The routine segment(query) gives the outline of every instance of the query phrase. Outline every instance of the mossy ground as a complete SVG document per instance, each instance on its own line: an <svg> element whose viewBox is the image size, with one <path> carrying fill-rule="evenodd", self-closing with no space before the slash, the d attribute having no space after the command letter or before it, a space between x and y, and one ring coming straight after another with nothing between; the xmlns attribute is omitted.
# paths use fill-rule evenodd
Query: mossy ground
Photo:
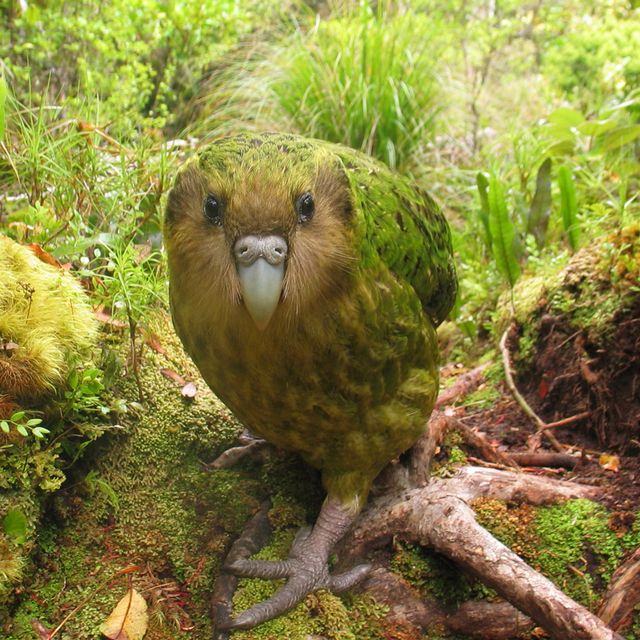
<svg viewBox="0 0 640 640"><path fill-rule="evenodd" d="M33 575L22 587L22 593L5 629L7 640L24 640L33 638L31 620L37 620L51 630L74 608L81 606L68 620L59 634L60 639L100 639L99 627L126 590L129 578L150 604L149 640L211 638L209 597L225 551L263 499L270 495L273 505L269 515L275 530L271 541L261 553L263 557L285 556L297 528L315 518L324 496L316 475L292 457L276 456L263 465L241 464L231 469L207 470L204 465L233 443L241 427L207 389L184 354L165 316L158 319L156 328L163 354L145 347L141 373L145 402L137 405L137 388L129 375L112 390L119 395L119 405L125 407L111 436L92 445L82 465L73 471L68 482L50 504L39 527ZM383 609L365 597L339 598L327 592L310 596L296 610L251 632L235 633L233 638L305 638L314 633L338 640L385 638ZM270 594L276 586L270 582L246 580L242 583L234 601L238 611ZM193 400L182 398L179 387L160 372L163 367L171 369L186 379L198 381L198 393ZM108 338L121 361L126 358L127 341L124 335ZM127 566L139 567L132 574L118 575Z"/></svg>
<svg viewBox="0 0 640 640"><path fill-rule="evenodd" d="M51 629L76 608L58 636L63 639L100 638L99 627L126 590L129 578L150 604L149 640L189 637L194 640L210 638L209 596L227 547L263 499L270 495L273 504L270 514L275 533L260 555L265 558L285 557L298 527L314 520L324 496L316 474L291 457L276 456L259 466L249 462L226 470L207 470L204 465L233 443L241 427L207 389L182 350L165 316L158 316L155 328L162 350L144 346L141 373L145 402L137 404L137 388L130 374L121 376L110 390L119 409L109 436L96 441L85 451L85 457L67 473L67 482L48 504L41 520L41 503L33 505L33 536L20 597L3 632L9 640L33 638L31 622L35 619ZM509 505L488 500L475 503L480 523L579 601L593 608L626 550L640 544L640 522L625 531L616 530L604 508L583 500L545 508ZM365 596L336 596L322 592L310 596L290 613L250 631L233 633L232 640L323 637L337 640L438 639L437 632L427 634L387 623L386 609ZM496 595L436 555L398 542L392 550L391 567L424 594L449 608L470 598L492 598ZM503 402L501 365L494 365L486 376L488 384L464 402L470 412L494 411ZM452 431L441 446L434 472L448 476L466 460L464 440ZM272 594L277 584L258 580L242 580L233 602L236 612ZM103 342L114 357L105 359L127 363L128 340L124 334L103 335ZM179 386L161 373L164 367L198 383L198 392L193 400L182 397ZM139 568L131 574L119 575L121 568L134 565Z"/></svg>
<svg viewBox="0 0 640 640"><path fill-rule="evenodd" d="M602 506L587 500L573 500L551 506L535 507L528 505L509 505L495 500L481 499L474 502L478 521L498 539L517 553L533 567L548 577L569 596L588 607L594 608L609 582L613 572L625 552L640 545L640 515L636 520L636 525L623 534L612 525L609 512Z"/></svg>

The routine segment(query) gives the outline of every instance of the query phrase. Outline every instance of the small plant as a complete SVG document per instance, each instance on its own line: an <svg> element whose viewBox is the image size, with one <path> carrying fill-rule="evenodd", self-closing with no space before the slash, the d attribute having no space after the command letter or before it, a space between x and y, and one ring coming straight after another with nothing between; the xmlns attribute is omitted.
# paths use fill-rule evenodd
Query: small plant
<svg viewBox="0 0 640 640"><path fill-rule="evenodd" d="M101 395L104 390L104 385L102 379L103 375L101 370L94 367L90 367L84 370L80 370L76 368L72 369L68 378L68 390L64 392L64 397L63 408L64 412L70 416L84 414L96 414L103 415L109 413L110 409L103 403Z"/></svg>
<svg viewBox="0 0 640 640"><path fill-rule="evenodd" d="M570 169L566 166L561 166L558 171L558 181L561 197L561 213L564 230L567 236L571 250L575 252L578 248L579 236L579 228L577 214L576 192Z"/></svg>
<svg viewBox="0 0 640 640"><path fill-rule="evenodd" d="M14 430L26 439L30 434L36 438L42 439L46 434L50 433L49 429L40 426L43 421L39 418L29 418L28 411L21 410L13 413L8 419L0 420L0 428L5 434L9 434Z"/></svg>
<svg viewBox="0 0 640 640"><path fill-rule="evenodd" d="M94 270L84 269L83 274L93 277L98 297L110 308L114 319L122 318L126 321L129 331L131 367L138 387L139 401L143 403L144 395L139 375L139 357L137 335L142 319L146 316L153 305L159 303L164 304L165 287L161 275L162 266L159 254L146 245L137 245L132 241L117 241L111 246L105 244L106 262L102 258L102 253L99 249L93 252L98 265Z"/></svg>
<svg viewBox="0 0 640 640"><path fill-rule="evenodd" d="M477 180L481 204L481 215L487 234L487 240L496 263L497 269L512 289L520 275L520 267L518 259L518 243L515 227L508 212L503 186L497 176L492 176L488 181L484 175L479 174Z"/></svg>

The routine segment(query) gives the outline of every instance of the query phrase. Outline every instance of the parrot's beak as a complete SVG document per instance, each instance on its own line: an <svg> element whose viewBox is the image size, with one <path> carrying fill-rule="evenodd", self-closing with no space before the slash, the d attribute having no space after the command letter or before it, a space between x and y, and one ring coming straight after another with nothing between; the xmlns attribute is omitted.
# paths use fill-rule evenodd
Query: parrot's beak
<svg viewBox="0 0 640 640"><path fill-rule="evenodd" d="M234 249L237 270L240 280L244 303L255 324L260 330L264 330L268 324L280 300L285 269L285 261L288 250L287 242L280 236L275 235L265 236L248 235L242 237L235 242Z"/></svg>

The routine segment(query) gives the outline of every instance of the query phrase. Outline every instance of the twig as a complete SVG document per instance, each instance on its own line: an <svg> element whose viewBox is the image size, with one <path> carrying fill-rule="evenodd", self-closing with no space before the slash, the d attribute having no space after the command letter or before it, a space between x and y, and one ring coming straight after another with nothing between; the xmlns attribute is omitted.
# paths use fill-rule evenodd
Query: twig
<svg viewBox="0 0 640 640"><path fill-rule="evenodd" d="M448 416L449 428L454 428L458 430L469 445L479 450L488 462L500 465L501 468L518 469L518 463L512 459L512 457L500 451L490 443L482 433L475 431L454 417Z"/></svg>
<svg viewBox="0 0 640 640"><path fill-rule="evenodd" d="M478 366L464 374L457 377L454 383L448 388L441 390L435 404L435 409L439 409L446 405L449 405L467 395L477 387L482 380L484 372L492 363L485 363Z"/></svg>
<svg viewBox="0 0 640 640"><path fill-rule="evenodd" d="M513 371L507 341L512 331L516 327L515 322L512 321L508 328L505 331L500 341L499 346L502 356L504 370L506 383L515 399L525 414L536 424L538 433L534 435L539 436L540 432L548 439L551 444L557 451L562 452L563 448L561 444L549 430L545 430L547 425L530 406L518 390L514 380Z"/></svg>
<svg viewBox="0 0 640 640"><path fill-rule="evenodd" d="M580 459L565 453L542 453L520 452L509 454L509 458L521 466L544 467L560 467L569 469L573 469L578 463Z"/></svg>
<svg viewBox="0 0 640 640"><path fill-rule="evenodd" d="M578 414L550 423L546 423L539 429L544 430L567 425L578 421L591 416L592 411L585 411Z"/></svg>

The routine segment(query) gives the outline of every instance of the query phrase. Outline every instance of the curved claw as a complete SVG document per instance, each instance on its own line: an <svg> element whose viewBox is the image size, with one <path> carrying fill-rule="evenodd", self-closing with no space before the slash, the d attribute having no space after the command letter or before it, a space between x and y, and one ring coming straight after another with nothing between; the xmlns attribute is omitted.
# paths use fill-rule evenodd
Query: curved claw
<svg viewBox="0 0 640 640"><path fill-rule="evenodd" d="M309 593L327 585L318 585L312 573L307 575L297 575L293 577L269 599L255 605L228 622L227 629L248 629L288 611L304 599Z"/></svg>
<svg viewBox="0 0 640 640"><path fill-rule="evenodd" d="M346 572L331 576L328 567L328 556L335 543L344 535L356 517L356 512L344 506L336 500L328 498L323 506L313 529L305 528L299 531L295 539L288 559L280 561L269 561L246 559L235 560L224 566L226 570L238 576L271 579L289 578L287 583L278 590L271 598L252 607L235 618L224 622L219 628L229 629L248 629L284 613L302 601L309 593L322 589L328 589L339 592L349 589L366 575L370 569L370 565L360 565Z"/></svg>

